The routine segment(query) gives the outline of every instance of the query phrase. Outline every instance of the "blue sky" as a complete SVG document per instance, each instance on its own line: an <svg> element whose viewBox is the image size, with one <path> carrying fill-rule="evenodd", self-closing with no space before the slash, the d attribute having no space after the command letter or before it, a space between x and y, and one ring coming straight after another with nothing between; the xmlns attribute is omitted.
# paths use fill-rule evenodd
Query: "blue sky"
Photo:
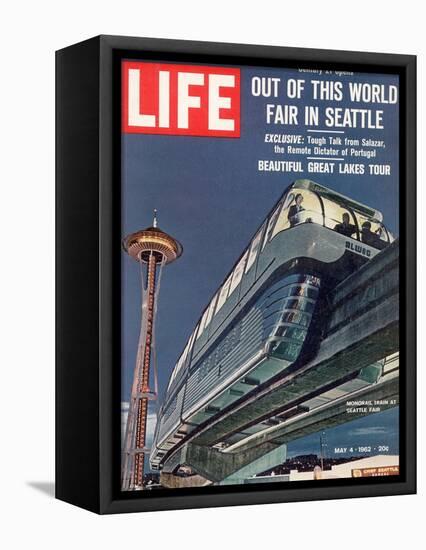
<svg viewBox="0 0 426 550"><path fill-rule="evenodd" d="M365 455L386 454L378 450L379 446L389 446L388 454L399 454L399 406L373 415L360 418L325 431L325 439L327 446L324 453L328 458L345 457ZM294 441L288 445L287 454L288 458L300 455L313 453L320 455L320 432ZM372 448L371 452L360 452L356 449L360 446ZM346 452L336 453L335 448L346 448ZM354 450L350 451L351 446Z"/></svg>

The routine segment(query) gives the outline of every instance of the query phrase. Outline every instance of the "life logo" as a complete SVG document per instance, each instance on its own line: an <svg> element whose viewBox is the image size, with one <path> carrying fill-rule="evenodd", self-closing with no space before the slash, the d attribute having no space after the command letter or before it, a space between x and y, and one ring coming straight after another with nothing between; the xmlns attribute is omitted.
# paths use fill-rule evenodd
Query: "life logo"
<svg viewBox="0 0 426 550"><path fill-rule="evenodd" d="M240 138L240 69L234 68L199 65L183 65L129 61L123 61L122 66L122 131L126 133L157 134Z"/></svg>

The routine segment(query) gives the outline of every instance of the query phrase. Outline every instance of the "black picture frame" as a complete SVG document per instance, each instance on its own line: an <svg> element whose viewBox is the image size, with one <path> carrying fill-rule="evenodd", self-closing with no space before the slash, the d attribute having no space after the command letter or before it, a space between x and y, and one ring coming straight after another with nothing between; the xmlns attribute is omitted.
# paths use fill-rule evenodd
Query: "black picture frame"
<svg viewBox="0 0 426 550"><path fill-rule="evenodd" d="M144 511L404 494L416 493L416 128L416 57L409 55L337 51L110 36L99 36L56 52L56 408L56 498L101 514ZM328 68L400 75L400 233L400 323L402 370L401 386L400 433L401 474L394 480L383 477L322 483L302 482L295 484L212 487L123 494L119 491L120 431L120 342L120 115L119 64L123 57L249 65Z"/></svg>

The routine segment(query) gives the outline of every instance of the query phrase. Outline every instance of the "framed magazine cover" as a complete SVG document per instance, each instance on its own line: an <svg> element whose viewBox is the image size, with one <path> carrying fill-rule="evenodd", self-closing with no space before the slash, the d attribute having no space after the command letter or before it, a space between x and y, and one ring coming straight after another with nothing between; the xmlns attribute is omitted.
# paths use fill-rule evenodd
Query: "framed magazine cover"
<svg viewBox="0 0 426 550"><path fill-rule="evenodd" d="M57 249L56 472L56 497L98 513L111 513L415 493L416 482L416 433L415 308L416 56L103 36L57 51Z"/></svg>

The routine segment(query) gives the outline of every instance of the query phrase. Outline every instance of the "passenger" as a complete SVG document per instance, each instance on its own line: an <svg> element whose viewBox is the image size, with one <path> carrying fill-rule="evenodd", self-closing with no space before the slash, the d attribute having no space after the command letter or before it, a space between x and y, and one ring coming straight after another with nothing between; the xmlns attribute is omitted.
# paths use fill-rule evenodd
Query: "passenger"
<svg viewBox="0 0 426 550"><path fill-rule="evenodd" d="M305 210L301 205L302 201L303 203L303 198L302 194L298 193L295 198L295 204L289 207L288 218L290 225L290 227L293 227L298 224L302 222L301 221L299 213Z"/></svg>
<svg viewBox="0 0 426 550"><path fill-rule="evenodd" d="M377 241L375 246L381 250L385 248L389 245L385 231L380 225L376 232Z"/></svg>
<svg viewBox="0 0 426 550"><path fill-rule="evenodd" d="M377 234L371 231L371 224L369 221L365 221L362 225L361 234L361 238L363 243L377 248L379 247L378 241L380 241L380 239Z"/></svg>
<svg viewBox="0 0 426 550"><path fill-rule="evenodd" d="M335 231L348 237L351 237L356 231L356 227L352 224L350 222L350 218L349 213L345 212L342 216L342 223L336 224L334 228Z"/></svg>

